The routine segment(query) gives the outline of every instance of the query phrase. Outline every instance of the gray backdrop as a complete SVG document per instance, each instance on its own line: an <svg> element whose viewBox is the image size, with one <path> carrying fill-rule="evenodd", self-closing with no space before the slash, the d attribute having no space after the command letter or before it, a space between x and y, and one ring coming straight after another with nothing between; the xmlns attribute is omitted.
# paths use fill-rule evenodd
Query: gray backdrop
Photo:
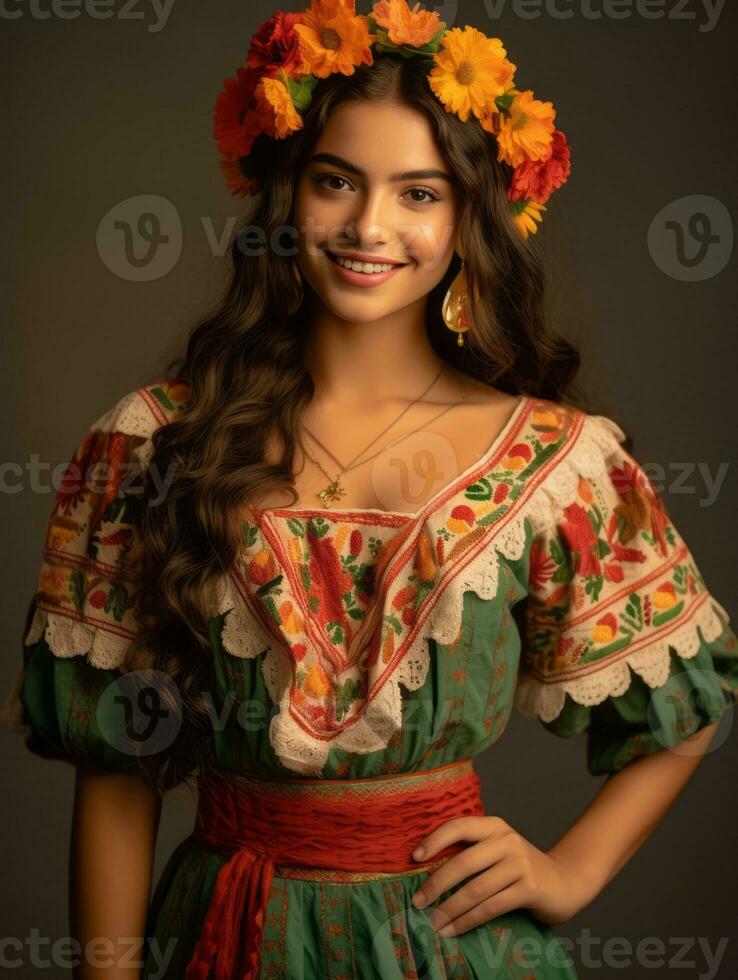
<svg viewBox="0 0 738 980"><path fill-rule="evenodd" d="M251 34L276 8L268 3L177 1L164 13L147 0L110 0L109 18L95 17L85 0L8 0L0 12L9 95L5 103L4 252L7 288L4 345L3 504L3 691L17 674L24 613L35 581L52 495L34 490L24 468L34 454L53 465L68 459L89 424L123 394L159 375L195 317L218 297L229 265L218 242L242 203L225 189L210 128L214 97L245 56ZM735 582L737 476L732 412L736 354L731 217L735 212L735 5L689 0L472 0L435 6L449 26L472 25L503 40L518 71L516 82L553 101L574 151L570 183L553 197L543 228L553 256L556 306L560 321L583 351L583 376L597 410L615 417L635 438L633 452L642 463L664 467L665 500L713 592L733 617L738 617ZM591 936L596 959L611 936L623 940L609 966L590 965L575 952L581 977L713 976L734 977L738 968L735 823L738 746L731 713L708 756L656 833L590 907L557 931L579 943ZM67 935L67 855L73 784L73 767L31 757L20 739L6 734L2 742L5 789L3 935L25 940L34 928L52 939ZM563 741L516 714L502 742L477 760L489 813L499 813L541 848L552 844L588 803L602 782L586 772L584 740ZM153 194L171 202L170 243L140 274L127 265L119 247L97 229L131 213L128 199ZM165 802L157 858L156 876L173 847L191 828L194 810L186 792L175 791ZM638 961L635 944L650 937L664 942L664 964L653 952ZM26 967L7 971L18 977L67 975L58 967L35 972ZM717 974L709 972L705 944L714 952L727 942ZM718 493L709 489L724 467Z"/></svg>

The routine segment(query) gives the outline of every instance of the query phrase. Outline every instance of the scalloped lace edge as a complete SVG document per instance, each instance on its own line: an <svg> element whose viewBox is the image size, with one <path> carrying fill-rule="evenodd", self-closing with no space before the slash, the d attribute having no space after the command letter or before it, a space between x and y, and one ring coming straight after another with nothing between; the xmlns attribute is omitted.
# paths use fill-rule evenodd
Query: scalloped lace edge
<svg viewBox="0 0 738 980"><path fill-rule="evenodd" d="M113 669L120 666L132 641L130 637L122 637L100 627L96 627L61 614L51 613L44 609L36 607L24 644L29 645L36 642L43 636L53 654L60 658L68 658L86 654L91 665L102 669Z"/></svg>
<svg viewBox="0 0 738 980"><path fill-rule="evenodd" d="M386 748L390 739L402 726L402 697L400 685L414 691L424 683L430 664L429 637L442 645L449 645L457 639L461 626L465 591L472 591L483 599L494 599L499 585L500 555L516 562L523 556L526 539L525 519L529 519L535 532L546 528L553 500L566 506L576 499L580 476L594 478L606 472L605 456L626 437L617 423L605 416L586 415L579 435L570 451L522 506L516 516L494 538L491 546L484 547L458 576L451 581L436 601L425 625L412 640L401 660L373 699L364 705L362 716L329 740L314 738L298 724L290 710L290 692L293 664L287 651L271 637L227 578L219 605L219 613L226 613L221 638L225 649L238 658L253 658L264 652L262 675L273 703L280 706L270 723L269 738L277 757L289 768L304 774L319 774L332 748L363 754ZM643 661L648 660L648 651L644 651Z"/></svg>
<svg viewBox="0 0 738 980"><path fill-rule="evenodd" d="M729 621L728 614L713 596L709 596L697 612L663 640L657 640L642 649L626 654L611 664L593 668L591 673L579 678L545 682L539 680L523 668L520 672L514 698L514 706L527 718L539 717L543 722L550 722L560 714L564 707L567 693L578 704L590 707L601 703L609 697L623 695L630 687L633 672L638 673L651 688L657 688L666 683L670 675L670 648L682 659L688 660L696 656L703 642L708 643L718 638Z"/></svg>

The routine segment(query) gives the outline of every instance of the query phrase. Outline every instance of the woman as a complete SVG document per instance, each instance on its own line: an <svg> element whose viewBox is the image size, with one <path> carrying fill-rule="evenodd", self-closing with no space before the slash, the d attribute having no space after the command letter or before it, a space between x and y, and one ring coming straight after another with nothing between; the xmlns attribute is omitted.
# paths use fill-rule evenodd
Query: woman
<svg viewBox="0 0 738 980"><path fill-rule="evenodd" d="M147 935L145 977L576 977L575 970L553 928L586 907L641 845L687 783L738 689L735 635L616 422L587 412L574 396L577 352L549 328L544 307L545 265L532 237L549 197L569 176L569 151L549 106L518 87L502 44L470 28L446 32L434 14L391 0L364 17L346 0L315 0L305 15L276 14L253 37L247 63L217 101L215 129L231 190L262 196L232 246L234 274L222 304L194 330L178 370L123 397L92 425L67 472L52 513L15 708L33 751L77 765L72 871L73 929L79 940L115 936L105 977L139 975L141 943L117 938ZM485 814L471 760L501 737L514 704L563 737L587 731L589 770L610 776L592 803L554 847L544 853L496 814ZM172 854L149 907L151 865L162 792L198 777L198 827ZM78 976L98 976L88 958Z"/></svg>

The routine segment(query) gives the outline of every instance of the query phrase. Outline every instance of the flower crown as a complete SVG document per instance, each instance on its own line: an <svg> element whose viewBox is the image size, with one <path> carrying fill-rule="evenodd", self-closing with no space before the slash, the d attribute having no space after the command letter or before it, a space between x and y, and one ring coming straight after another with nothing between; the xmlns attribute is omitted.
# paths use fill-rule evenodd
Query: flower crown
<svg viewBox="0 0 738 980"><path fill-rule="evenodd" d="M245 65L238 69L236 78L227 79L214 108L214 134L221 154L220 167L232 192L241 196L260 193L260 181L243 166L259 134L282 140L303 127L301 113L309 106L316 81L337 72L351 76L358 66L373 64L372 49L405 57L420 57L429 61L428 85L448 112L455 112L463 122L473 113L485 131L494 136L498 161L507 165L507 195L513 220L524 238L536 231L550 194L565 183L570 173L570 151L565 134L554 127L555 110L551 102L538 101L531 90L519 91L513 83L516 66L508 61L501 39L488 37L473 27L447 29L435 11L422 10L419 2L411 9L405 0L377 0L369 16L355 13L355 0L313 0L305 13L276 12L252 37Z"/></svg>

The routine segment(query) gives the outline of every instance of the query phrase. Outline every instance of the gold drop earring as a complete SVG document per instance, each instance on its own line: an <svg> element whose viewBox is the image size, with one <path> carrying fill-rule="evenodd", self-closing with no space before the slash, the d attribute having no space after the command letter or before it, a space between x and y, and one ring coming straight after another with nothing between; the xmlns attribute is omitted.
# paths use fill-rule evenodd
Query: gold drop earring
<svg viewBox="0 0 738 980"><path fill-rule="evenodd" d="M464 260L462 259L461 268L447 292L442 305L442 317L447 327L457 334L457 347L464 347L463 333L470 328L470 322L468 310L468 287Z"/></svg>

